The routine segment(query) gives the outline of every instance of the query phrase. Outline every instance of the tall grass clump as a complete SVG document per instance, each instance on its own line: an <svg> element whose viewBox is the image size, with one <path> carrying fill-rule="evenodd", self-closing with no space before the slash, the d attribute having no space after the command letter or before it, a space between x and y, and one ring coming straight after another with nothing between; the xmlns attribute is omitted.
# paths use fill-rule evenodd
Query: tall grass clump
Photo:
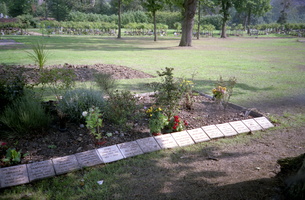
<svg viewBox="0 0 305 200"><path fill-rule="evenodd" d="M105 106L105 101L103 97L103 93L97 90L81 88L82 89L67 90L60 100L58 104L58 110L59 110L66 115L72 121L76 122L80 122L82 119L82 112L85 111L89 110L92 106L101 108L102 110Z"/></svg>
<svg viewBox="0 0 305 200"><path fill-rule="evenodd" d="M17 99L10 105L6 107L0 117L0 121L6 126L12 130L15 134L20 136L30 134L37 133L47 128L51 122L51 116L46 112L41 103L41 100L37 98L30 91L26 91L24 95Z"/></svg>
<svg viewBox="0 0 305 200"><path fill-rule="evenodd" d="M39 68L39 70L42 70L44 66L47 61L47 59L49 55L48 50L47 52L46 47L44 44L37 42L39 43L33 44L32 43L32 48L33 52L28 52L29 57L36 63L34 64L38 64Z"/></svg>

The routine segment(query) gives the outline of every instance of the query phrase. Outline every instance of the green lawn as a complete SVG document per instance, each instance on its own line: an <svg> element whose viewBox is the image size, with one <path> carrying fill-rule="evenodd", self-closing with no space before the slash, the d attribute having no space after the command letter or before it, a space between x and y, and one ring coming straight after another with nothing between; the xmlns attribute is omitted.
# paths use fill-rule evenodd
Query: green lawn
<svg viewBox="0 0 305 200"><path fill-rule="evenodd" d="M265 101L273 101L283 97L304 94L303 86L305 85L304 71L305 65L305 43L297 42L297 38L240 38L232 37L227 39L213 38L203 38L199 40L193 39L193 47L178 47L179 42L179 38L159 37L158 42L153 42L151 37L143 37L139 38L131 37L123 37L123 39L117 39L112 37L88 36L53 36L49 37L31 36L5 36L4 39L12 39L25 44L24 46L6 47L0 50L0 63L7 64L33 64L33 62L29 59L25 50L30 50L30 44L37 41L40 41L46 44L50 54L47 65L68 63L73 64L92 64L99 63L123 65L149 73L156 75L156 70L164 69L166 67L174 67L176 76L190 78L195 72L195 89L210 94L216 80L221 76L226 79L235 75L238 81L232 101L239 104L250 107ZM125 80L121 82L121 88L133 90L136 92L148 92L147 88L142 86L146 83L153 80L144 79L146 80Z"/></svg>

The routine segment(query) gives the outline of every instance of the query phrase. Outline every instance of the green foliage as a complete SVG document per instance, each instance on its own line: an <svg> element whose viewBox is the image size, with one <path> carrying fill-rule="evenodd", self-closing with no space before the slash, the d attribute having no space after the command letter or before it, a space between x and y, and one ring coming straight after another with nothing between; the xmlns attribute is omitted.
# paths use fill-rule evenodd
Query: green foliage
<svg viewBox="0 0 305 200"><path fill-rule="evenodd" d="M93 106L103 109L105 106L105 102L103 98L103 94L100 92L95 90L89 89L76 89L74 90L69 90L63 95L61 100L59 101L58 106L57 108L62 112L67 115L69 119L75 122L79 122L83 119L81 113L88 110Z"/></svg>
<svg viewBox="0 0 305 200"><path fill-rule="evenodd" d="M161 133L161 131L167 124L168 126L168 118L164 115L162 113L162 109L158 107L150 107L150 108L146 110L146 112L149 116L149 123L150 133Z"/></svg>
<svg viewBox="0 0 305 200"><path fill-rule="evenodd" d="M114 79L113 79L111 74L103 73L97 73L99 74L95 74L95 81L100 89L106 93L107 95L111 95L117 86L117 81Z"/></svg>
<svg viewBox="0 0 305 200"><path fill-rule="evenodd" d="M44 108L42 107L40 99L35 98L35 96L30 92L25 92L25 95L15 100L11 105L6 107L0 117L0 121L5 125L11 129L16 134L21 136L24 135L38 133L44 129L48 127L51 121L51 118L49 114L45 112Z"/></svg>
<svg viewBox="0 0 305 200"><path fill-rule="evenodd" d="M212 25L218 30L220 30L222 25L222 16L220 15L206 15L208 16L203 16L200 21L200 25Z"/></svg>
<svg viewBox="0 0 305 200"><path fill-rule="evenodd" d="M181 12L174 12L162 11L158 11L157 15L156 16L156 21L159 23L166 24L171 29L175 28L174 24L177 22L181 22L182 20L182 16Z"/></svg>
<svg viewBox="0 0 305 200"><path fill-rule="evenodd" d="M26 82L24 77L22 74L22 70L18 71L18 73L16 74L11 74L13 73L9 70L5 70L6 72L5 76L1 77L0 80L0 110L3 111L4 107L8 105L16 99L24 94L24 88L26 84Z"/></svg>
<svg viewBox="0 0 305 200"><path fill-rule="evenodd" d="M167 67L161 72L157 71L158 74L161 79L161 83L158 83L154 85L153 86L156 93L156 104L160 106L164 111L165 115L170 119L171 118L175 115L178 110L180 102L183 97L185 93L185 91L183 87L182 88L181 80L178 80L174 78L173 73L174 68L167 68Z"/></svg>
<svg viewBox="0 0 305 200"><path fill-rule="evenodd" d="M41 71L42 71L45 64L47 60L48 56L48 51L44 50L46 49L46 46L43 44L38 42L38 43L32 45L32 48L33 52L28 52L29 57L36 63L34 64L38 64L40 72Z"/></svg>
<svg viewBox="0 0 305 200"><path fill-rule="evenodd" d="M0 161L4 162L4 165L8 166L16 164L19 164L21 162L21 158L26 156L27 155L22 155L22 150L18 151L14 148L9 148L6 150L6 154L5 157Z"/></svg>
<svg viewBox="0 0 305 200"><path fill-rule="evenodd" d="M50 69L44 69L40 71L39 76L39 84L42 84L42 88L49 87L55 95L57 99L59 99L60 93L65 90L71 89L74 86L75 82L74 80L76 76L73 70L72 69L64 68L52 68Z"/></svg>
<svg viewBox="0 0 305 200"><path fill-rule="evenodd" d="M117 125L119 129L124 130L130 128L128 124L128 123L132 123L140 117L140 115L139 110L140 106L138 103L138 98L137 98L133 95L132 95L130 91L115 91L109 96L105 109L105 113L104 115L106 119L112 122Z"/></svg>
<svg viewBox="0 0 305 200"><path fill-rule="evenodd" d="M102 121L103 123L102 117L101 110L97 107L92 106L89 110L90 111L84 111L82 114L83 117L85 117L86 126L90 131L91 134L94 135L97 140L100 140L102 137L100 130L100 129L102 126Z"/></svg>

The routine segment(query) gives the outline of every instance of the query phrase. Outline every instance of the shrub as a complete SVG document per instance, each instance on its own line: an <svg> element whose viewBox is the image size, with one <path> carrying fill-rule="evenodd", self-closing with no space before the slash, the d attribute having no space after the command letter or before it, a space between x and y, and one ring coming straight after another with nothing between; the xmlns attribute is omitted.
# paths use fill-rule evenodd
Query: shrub
<svg viewBox="0 0 305 200"><path fill-rule="evenodd" d="M139 111L140 106L138 103L138 99L132 95L130 91L114 91L109 97L106 108L105 109L105 118L110 121L117 125L119 129L124 130L130 128L127 123L136 120L140 115L138 111Z"/></svg>
<svg viewBox="0 0 305 200"><path fill-rule="evenodd" d="M100 89L106 93L106 94L110 96L112 94L115 89L117 84L115 79L112 78L111 74L101 73L99 73L95 75L95 81Z"/></svg>
<svg viewBox="0 0 305 200"><path fill-rule="evenodd" d="M3 111L4 107L10 104L14 100L23 95L24 91L24 86L25 88L26 82L24 76L22 76L22 71L17 71L20 73L12 75L10 71L7 71L5 77L0 78L0 110Z"/></svg>
<svg viewBox="0 0 305 200"><path fill-rule="evenodd" d="M82 112L88 110L93 106L101 108L101 109L104 108L105 104L102 93L98 91L90 89L77 89L73 90L70 90L65 93L62 97L58 104L58 108L59 110L67 115L69 119L75 122L79 122L82 118Z"/></svg>
<svg viewBox="0 0 305 200"><path fill-rule="evenodd" d="M163 110L165 115L170 119L175 115L178 110L180 102L185 94L185 90L187 87L182 84L181 80L175 79L173 75L173 72L174 68L167 68L167 67L161 72L157 72L160 77L162 78L162 82L158 83L153 86L156 93L156 104L160 106Z"/></svg>
<svg viewBox="0 0 305 200"><path fill-rule="evenodd" d="M19 98L12 102L11 106L6 107L4 111L0 117L0 121L5 125L14 131L17 135L23 135L35 133L44 129L47 128L51 121L51 118L49 114L45 112L44 108L42 106L40 99L35 98L35 95L29 92L25 92L25 95Z"/></svg>
<svg viewBox="0 0 305 200"><path fill-rule="evenodd" d="M50 87L50 88L55 95L58 100L59 97L61 92L65 90L71 89L74 85L75 83L74 79L76 76L73 70L72 69L64 68L54 68L50 69L44 69L40 71L39 78L39 83L43 85L42 86L43 90L46 86Z"/></svg>

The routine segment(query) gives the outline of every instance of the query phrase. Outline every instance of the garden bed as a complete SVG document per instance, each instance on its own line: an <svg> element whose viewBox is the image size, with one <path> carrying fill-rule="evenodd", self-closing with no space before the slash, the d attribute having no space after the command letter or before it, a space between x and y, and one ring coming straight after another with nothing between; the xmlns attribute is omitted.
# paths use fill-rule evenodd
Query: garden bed
<svg viewBox="0 0 305 200"><path fill-rule="evenodd" d="M50 128L46 131L38 135L34 135L11 139L5 141L9 147L15 147L23 152L28 154L22 161L22 163L27 163L45 160L52 158L74 154L80 152L102 147L134 140L146 137L151 136L148 126L148 116L143 116L141 119L131 124L131 129L123 131L116 126L104 120L102 131L104 140L104 143L97 143L95 139L84 125L68 122L66 130L59 130L59 122L55 119ZM195 93L193 106L191 110L181 107L178 115L182 120L186 120L188 124L187 129L192 129L201 127L206 125L217 124L251 118L245 111L237 107L228 106L226 110L220 109L211 98L201 94ZM77 79L84 81L91 80L95 72L103 72L112 73L116 79L125 78L147 78L152 76L123 66L107 65L80 66L66 65L70 68L74 69L77 75ZM142 111L145 113L145 109L151 106L154 101L154 95L150 94L138 95L139 102L143 107ZM10 70L23 68L26 76L31 77L36 77L32 74L37 72L34 66L15 66ZM106 136L107 133L111 133L111 137Z"/></svg>

